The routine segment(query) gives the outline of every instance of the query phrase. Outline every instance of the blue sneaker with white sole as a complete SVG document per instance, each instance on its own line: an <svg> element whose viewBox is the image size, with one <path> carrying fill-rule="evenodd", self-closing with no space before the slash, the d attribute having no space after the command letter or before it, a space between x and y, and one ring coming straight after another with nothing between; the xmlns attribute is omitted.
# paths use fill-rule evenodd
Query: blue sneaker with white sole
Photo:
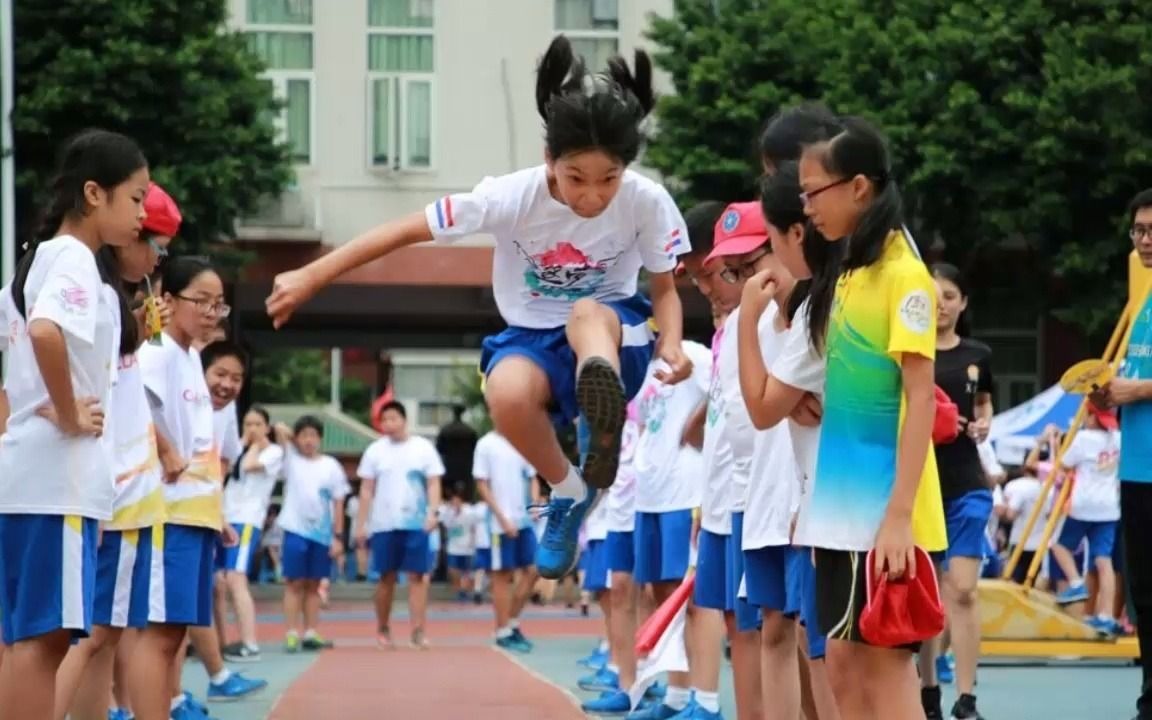
<svg viewBox="0 0 1152 720"><path fill-rule="evenodd" d="M552 498L543 506L542 514L547 520L544 532L537 549L535 557L535 564L541 576L548 579L560 579L571 573L577 563L579 531L585 519L597 500L598 494L589 487L584 501L577 502L570 498Z"/></svg>
<svg viewBox="0 0 1152 720"><path fill-rule="evenodd" d="M170 720L211 720L207 712L200 707L189 703L185 701L176 708L170 711Z"/></svg>
<svg viewBox="0 0 1152 720"><path fill-rule="evenodd" d="M1072 585L1057 594L1055 599L1057 603L1063 605L1086 601L1089 596L1086 585L1082 582L1076 585Z"/></svg>
<svg viewBox="0 0 1152 720"><path fill-rule="evenodd" d="M681 712L673 716L670 720L724 720L721 711L712 712L706 709L692 700Z"/></svg>
<svg viewBox="0 0 1152 720"><path fill-rule="evenodd" d="M581 709L587 713L599 715L627 715L631 710L631 703L628 693L622 690L603 691L600 696L582 703Z"/></svg>
<svg viewBox="0 0 1152 720"><path fill-rule="evenodd" d="M264 689L268 684L266 680L248 678L237 672L232 672L224 683L210 683L207 695L208 702L219 702L236 701Z"/></svg>
<svg viewBox="0 0 1152 720"><path fill-rule="evenodd" d="M497 638L495 644L500 648L512 652L523 654L531 652L532 647L519 641L514 634L506 637Z"/></svg>
<svg viewBox="0 0 1152 720"><path fill-rule="evenodd" d="M605 665L608 660L608 653L597 648L587 656L577 661L577 665L593 669L597 669Z"/></svg>
<svg viewBox="0 0 1152 720"><path fill-rule="evenodd" d="M626 720L670 720L675 717L679 717L680 713L687 711L692 707L693 703L691 703L682 710L677 710L663 703L654 703L646 707L642 707L626 716Z"/></svg>
<svg viewBox="0 0 1152 720"><path fill-rule="evenodd" d="M592 674L579 679L577 684L580 689L591 692L611 692L620 690L618 673L611 670L606 667L603 667Z"/></svg>

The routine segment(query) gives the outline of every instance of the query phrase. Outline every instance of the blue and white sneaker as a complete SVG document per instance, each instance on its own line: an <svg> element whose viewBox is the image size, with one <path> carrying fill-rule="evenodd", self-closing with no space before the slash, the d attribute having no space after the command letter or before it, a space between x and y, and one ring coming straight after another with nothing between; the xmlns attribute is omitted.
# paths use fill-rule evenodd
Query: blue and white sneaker
<svg viewBox="0 0 1152 720"><path fill-rule="evenodd" d="M951 653L947 653L937 657L935 662L938 682L941 684L950 684L954 682L954 659Z"/></svg>
<svg viewBox="0 0 1152 720"><path fill-rule="evenodd" d="M628 693L622 690L604 691L599 697L583 702L580 708L585 712L598 715L627 715L631 710L631 703Z"/></svg>
<svg viewBox="0 0 1152 720"><path fill-rule="evenodd" d="M208 709L206 705L198 700L190 691L184 691L183 694L184 705L189 706L194 711L206 716L208 715Z"/></svg>
<svg viewBox="0 0 1152 720"><path fill-rule="evenodd" d="M577 564L578 556L578 537L581 526L598 498L597 492L589 488L584 501L578 502L570 498L551 498L543 507L542 515L548 519L535 556L535 564L541 576L548 579L560 579L571 573Z"/></svg>
<svg viewBox="0 0 1152 720"><path fill-rule="evenodd" d="M1118 622L1111 618L1106 618L1098 616L1094 616L1085 620L1085 623L1102 635L1111 637L1122 634L1122 628Z"/></svg>
<svg viewBox="0 0 1152 720"><path fill-rule="evenodd" d="M592 692L614 692L620 690L618 673L605 667L592 674L579 679L577 683L580 689Z"/></svg>
<svg viewBox="0 0 1152 720"><path fill-rule="evenodd" d="M534 649L534 645L523 633L519 627L512 629L512 636L517 643L522 647L524 652L530 652Z"/></svg>
<svg viewBox="0 0 1152 720"><path fill-rule="evenodd" d="M222 684L210 683L207 695L208 702L219 702L236 701L264 689L268 684L266 680L245 678L240 672L232 672Z"/></svg>
<svg viewBox="0 0 1152 720"><path fill-rule="evenodd" d="M649 686L645 692L644 697L648 699L657 700L662 700L666 695L667 689L667 685L659 681L655 681L652 685Z"/></svg>
<svg viewBox="0 0 1152 720"><path fill-rule="evenodd" d="M679 713L673 716L670 720L724 720L721 711L712 712L705 709L694 701L690 701L688 705Z"/></svg>
<svg viewBox="0 0 1152 720"><path fill-rule="evenodd" d="M639 709L626 716L626 720L669 720L680 717L680 714L689 710L695 704L691 702L682 710L677 710L663 703L654 703L645 707L643 706Z"/></svg>
<svg viewBox="0 0 1152 720"><path fill-rule="evenodd" d="M599 646L591 653L578 661L578 665L592 669L598 669L603 666L609 661L608 652L603 650Z"/></svg>
<svg viewBox="0 0 1152 720"><path fill-rule="evenodd" d="M498 647L507 651L524 654L531 652L533 646L521 642L515 634L504 637L498 637L495 642Z"/></svg>
<svg viewBox="0 0 1152 720"><path fill-rule="evenodd" d="M200 706L191 704L186 700L170 712L170 720L210 720L209 714Z"/></svg>
<svg viewBox="0 0 1152 720"><path fill-rule="evenodd" d="M1088 600L1089 595L1085 584L1082 582L1076 585L1071 585L1056 595L1056 602L1061 605L1071 604Z"/></svg>

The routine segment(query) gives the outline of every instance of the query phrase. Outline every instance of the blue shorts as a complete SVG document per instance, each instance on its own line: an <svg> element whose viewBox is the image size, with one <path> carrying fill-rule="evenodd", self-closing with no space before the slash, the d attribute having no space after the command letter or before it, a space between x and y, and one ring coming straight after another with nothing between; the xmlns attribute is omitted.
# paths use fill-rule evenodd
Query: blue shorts
<svg viewBox="0 0 1152 720"><path fill-rule="evenodd" d="M607 566L607 555L604 540L589 540L582 556L585 567L582 589L589 592L598 592L608 589L608 580L610 572Z"/></svg>
<svg viewBox="0 0 1152 720"><path fill-rule="evenodd" d="M217 570L238 572L246 576L249 572L253 561L259 554L261 534L261 529L257 526L232 523L232 527L236 530L239 540L238 544L234 547L226 547L220 542L217 552Z"/></svg>
<svg viewBox="0 0 1152 720"><path fill-rule="evenodd" d="M1059 544L1073 552L1077 550L1083 540L1087 537L1089 562L1093 565L1098 558L1112 558L1115 546L1118 521L1082 521L1070 517L1066 519L1059 538Z"/></svg>
<svg viewBox="0 0 1152 720"><path fill-rule="evenodd" d="M422 530L393 530L374 533L371 537L372 563L374 571L381 575L397 572L405 572L418 575L422 575L430 571L430 547L428 534ZM483 549L477 555L483 554Z"/></svg>
<svg viewBox="0 0 1152 720"><path fill-rule="evenodd" d="M98 551L93 619L93 624L120 628L144 628L148 623L153 557L152 527L124 531L105 530L102 534Z"/></svg>
<svg viewBox="0 0 1152 720"><path fill-rule="evenodd" d="M733 512L732 517L732 533L728 537L727 552L728 556L727 579L728 603L735 613L737 630L743 632L760 629L762 625L761 611L746 598L739 597L740 588L744 581L745 569L742 545L743 512Z"/></svg>
<svg viewBox="0 0 1152 720"><path fill-rule="evenodd" d="M792 545L772 546L743 551L744 559L744 579L748 602L763 610L776 611L791 617L799 612L801 600L800 587L794 566L796 553Z"/></svg>
<svg viewBox="0 0 1152 720"><path fill-rule="evenodd" d="M634 542L634 531L619 532L615 531L609 531L606 538L604 547L605 551L605 565L610 573L618 572L632 574L636 565Z"/></svg>
<svg viewBox="0 0 1152 720"><path fill-rule="evenodd" d="M459 555L447 554L447 566L449 570L457 571L463 573L471 572L473 568L474 555Z"/></svg>
<svg viewBox="0 0 1152 720"><path fill-rule="evenodd" d="M791 581L800 598L800 618L806 630L809 659L822 659L826 653L826 637L822 632L818 623L815 572L811 548L793 546L790 561Z"/></svg>
<svg viewBox="0 0 1152 720"><path fill-rule="evenodd" d="M635 583L642 584L665 582L680 583L688 572L692 526L692 510L686 509L659 513L637 512L635 517L634 542L635 565L633 572Z"/></svg>
<svg viewBox="0 0 1152 720"><path fill-rule="evenodd" d="M502 534L493 534L492 538L493 548L477 549L477 567L495 572L504 571L513 571L534 566L537 542L534 530L530 528L522 528L516 537L512 538Z"/></svg>
<svg viewBox="0 0 1152 720"><path fill-rule="evenodd" d="M330 577L332 566L329 546L298 534L285 530L282 545L282 574L285 580L322 580Z"/></svg>
<svg viewBox="0 0 1152 720"><path fill-rule="evenodd" d="M2 632L4 643L10 644L63 629L71 632L74 637L86 637L91 630L96 579L98 521L75 516L28 514L2 514L0 518L0 607L2 611Z"/></svg>
<svg viewBox="0 0 1152 720"><path fill-rule="evenodd" d="M701 528L698 537L698 549L693 601L699 607L732 612L733 606L728 603L735 594L728 591L730 573L728 569L729 563L728 552L729 536L716 534Z"/></svg>
<svg viewBox="0 0 1152 720"><path fill-rule="evenodd" d="M573 421L579 413L575 390L576 358L568 343L565 327L542 329L509 327L499 334L486 337L482 344L480 370L486 377L504 357L519 356L527 358L546 373L552 396L550 412L554 425L565 425ZM651 303L643 295L637 294L628 299L602 303L615 312L621 324L623 341L620 350L620 365L626 396L630 399L638 393L646 374L654 343L654 335L648 323L652 315Z"/></svg>
<svg viewBox="0 0 1152 720"><path fill-rule="evenodd" d="M180 525L167 523L153 527L153 554L160 557L159 578L153 574L148 622L195 626L211 626L212 620L213 581L218 532L210 528Z"/></svg>
<svg viewBox="0 0 1152 720"><path fill-rule="evenodd" d="M933 558L940 562L942 568L946 570L948 558L957 557L984 559L987 549L986 531L993 508L993 497L990 490L982 489L973 491L944 502L948 547L943 553L936 553Z"/></svg>

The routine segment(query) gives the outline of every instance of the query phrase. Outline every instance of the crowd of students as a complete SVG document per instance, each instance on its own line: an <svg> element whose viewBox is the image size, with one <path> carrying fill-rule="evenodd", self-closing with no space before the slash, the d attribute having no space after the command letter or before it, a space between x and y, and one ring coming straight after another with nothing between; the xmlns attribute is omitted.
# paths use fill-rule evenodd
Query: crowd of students
<svg viewBox="0 0 1152 720"><path fill-rule="evenodd" d="M607 661L581 686L602 692L585 709L635 718L720 718L718 693L723 637L728 637L739 718L942 718L934 637L891 643L863 622L874 577L915 581L936 592L929 551L940 563L959 693L950 713L954 720L979 719L974 692L979 617L975 592L995 500L977 456L992 414L990 352L954 332L966 295L954 268L926 266L906 226L886 139L869 123L809 104L783 109L761 133L762 176L756 202L698 205L683 216L663 186L628 168L642 148L641 123L654 105L651 63L643 52L593 73L559 35L539 62L536 96L545 131L546 162L437 200L419 213L381 225L299 270L278 275L266 305L275 327L344 271L405 246L487 233L495 237L493 291L507 329L482 343L486 401L496 429L475 453L484 516L441 504L443 464L431 443L409 434L402 404L384 407L381 438L361 458L359 508L350 534L373 551L378 645L393 647L390 616L398 574L407 574L413 646L426 649L427 575L438 532L483 523L490 544L475 554L492 576L497 645L530 651L518 620L536 574L559 579L576 568L584 535L584 574L606 613ZM5 650L0 677L0 705L28 718L104 717L112 696L116 717L204 717L204 708L179 687L183 648L189 635L209 674L208 700L252 693L265 684L225 669L221 657L254 660L260 654L247 575L277 476L287 480L280 516L288 651L327 648L318 627L321 586L343 548L346 475L319 447L324 425L309 417L277 428L259 407L247 410L240 433L233 401L244 376L244 354L217 343L203 346L229 314L220 277L204 258L165 257L181 222L174 201L149 180L148 164L132 139L92 130L66 144L45 221L0 299L6 372L0 466L0 592ZM638 672L632 641L642 607L665 600L693 567L696 579L689 624L690 665L635 708L627 693ZM1058 544L1068 552L1086 535L1103 593L1110 520L1079 490ZM716 325L710 348L685 340L677 274L686 275L711 304ZM1118 380L1095 399L1138 418L1144 391ZM940 385L961 417L946 446L931 447ZM235 605L241 643L224 648L222 609L226 598ZM580 458L570 459L553 428L578 422ZM1070 580L1065 599L1084 591L1074 562L1055 551ZM1110 435L1076 455L1085 463L1112 451ZM545 480L547 497L533 506L533 476ZM1107 432L1115 419L1101 410L1095 421ZM1132 347L1147 348L1146 325ZM1134 591L1137 615L1150 605ZM648 297L637 290L644 269Z"/></svg>

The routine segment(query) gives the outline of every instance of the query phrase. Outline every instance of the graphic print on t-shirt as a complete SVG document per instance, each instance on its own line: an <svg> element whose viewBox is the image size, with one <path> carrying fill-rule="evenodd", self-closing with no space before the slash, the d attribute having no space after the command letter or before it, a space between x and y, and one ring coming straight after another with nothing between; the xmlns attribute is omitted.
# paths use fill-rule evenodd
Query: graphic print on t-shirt
<svg viewBox="0 0 1152 720"><path fill-rule="evenodd" d="M614 266L623 253L619 253L603 259L597 260L586 254L569 242L560 242L554 247L541 253L531 254L517 241L513 241L518 253L524 258L528 265L524 272L524 281L531 297L557 298L572 301L594 295L602 283L609 269Z"/></svg>

